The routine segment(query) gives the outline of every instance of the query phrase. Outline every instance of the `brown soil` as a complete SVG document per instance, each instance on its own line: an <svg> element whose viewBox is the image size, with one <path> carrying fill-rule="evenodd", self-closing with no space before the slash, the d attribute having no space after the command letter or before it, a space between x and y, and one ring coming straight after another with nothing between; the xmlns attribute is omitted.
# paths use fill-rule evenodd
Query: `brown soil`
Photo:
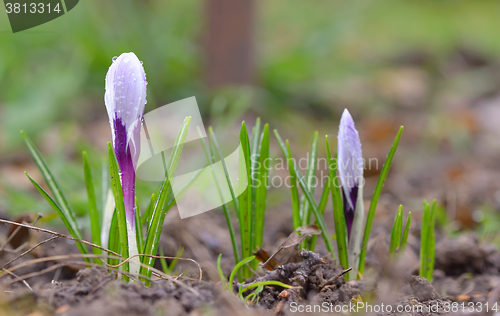
<svg viewBox="0 0 500 316"><path fill-rule="evenodd" d="M323 312L340 311L343 305L348 310L352 304L370 304L373 312L380 315L434 315L447 314L453 301L461 304L495 302L500 296L498 285L500 280L498 267L500 254L490 246L479 244L473 235L463 235L457 239L442 238L436 247L437 251L434 286L424 279L404 272L387 273L387 269L377 269L373 262L369 270L371 276L361 281L347 281L340 275L343 270L335 261L319 254L303 250L299 254L302 261L282 265L253 281L274 280L298 287L294 289L284 289L278 286L266 286L258 296L259 304L246 309L244 302L221 287L216 278L200 282L181 279L185 286L167 280L157 281L148 288L141 284L125 283L116 279L116 274L107 272L102 268L82 268L73 279L63 280L59 272L59 281L50 281L54 273L27 280L34 290L29 289L20 282L3 289L1 308L6 315L165 315L263 314L261 313L291 315L303 310L307 315L310 308ZM400 263L392 266L389 270L410 271L404 258ZM43 266L32 266L32 270L44 268L53 263L48 263ZM413 312L398 312L397 307L404 308ZM68 269L66 277L71 278L73 269ZM251 281L234 287L249 285ZM383 305L383 312L375 311ZM204 278L213 278L209 272ZM5 275L3 282L11 278ZM383 258L372 254L372 258Z"/></svg>
<svg viewBox="0 0 500 316"><path fill-rule="evenodd" d="M344 270L327 255L323 244L319 241L316 253L300 251L301 261L280 266L273 271L265 273L261 271L260 280L275 280L301 288L286 290L278 286L266 286L258 296L258 305L248 304L221 287L215 267L216 259L219 253L231 254L231 246L223 215L215 211L184 220L179 220L174 210L168 214L161 241L164 253L173 256L181 246L186 248L183 257L195 259L203 267L203 282L195 282L186 278L198 278L198 269L190 262L179 262L175 275L182 273L181 280L187 287L165 280L156 282L149 288L116 280L116 275L107 273L101 268L83 269L70 263L66 266L26 279L32 290L20 282L9 284L14 277L0 274L1 295L0 300L0 315L94 315L223 315L298 314L298 310L317 307L316 311L337 311L344 306L348 308L353 304L371 304L373 312L379 315L433 315L448 314L454 301L467 307L471 303L476 304L473 311L478 311L488 303L490 307L500 299L500 254L494 246L481 243L474 234L464 234L452 239L439 232L436 248L436 261L433 285L415 276L418 272L418 229L413 229L405 255L397 264L387 261L390 223L379 222L374 226L368 252L365 279L361 281L348 281L342 276L335 278ZM292 231L288 208L284 210L279 209L267 214L265 248L274 251ZM8 267L34 259L63 254L78 253L75 244L60 238L37 248ZM52 267L61 261L51 261L28 266L16 271L16 275L25 275ZM230 256L223 256L222 267L226 276L235 264ZM49 236L45 234L30 232L30 247ZM1 266L19 254L4 252L0 255ZM6 235L9 227L0 224L0 234ZM398 306L412 311L398 312ZM373 310L382 305L386 306L383 311ZM331 219L326 218L328 227L332 227ZM244 286L250 282L234 286Z"/></svg>

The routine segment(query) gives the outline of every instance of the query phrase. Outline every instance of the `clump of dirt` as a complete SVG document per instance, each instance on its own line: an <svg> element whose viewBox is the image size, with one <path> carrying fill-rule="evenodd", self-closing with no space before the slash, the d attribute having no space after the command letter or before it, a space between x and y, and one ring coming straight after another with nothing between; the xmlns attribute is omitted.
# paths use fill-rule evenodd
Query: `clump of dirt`
<svg viewBox="0 0 500 316"><path fill-rule="evenodd" d="M455 239L444 238L437 243L436 247L435 268L446 272L446 275L451 275L458 276L464 273L487 274L498 275L500 270L500 254L497 250L494 245L480 243L475 235L471 234L463 234Z"/></svg>
<svg viewBox="0 0 500 316"><path fill-rule="evenodd" d="M434 300L440 298L439 294L428 280L422 277L412 275L409 279L410 286L414 294L418 300L423 301Z"/></svg>
<svg viewBox="0 0 500 316"><path fill-rule="evenodd" d="M296 287L293 289L283 289L278 286L266 286L263 291L259 294L259 304L267 309L273 309L278 313L282 312L291 302L304 302L309 301L310 297L313 301L322 302L327 301L336 304L347 302L356 297L363 289L363 281L351 281L348 284L343 276L347 271L342 269L343 268L330 258L327 263L319 254L306 250L302 250L299 254L303 260L299 262L286 264L277 266L275 270L267 272L265 275L248 284L239 285L245 287L253 283L265 281L278 281Z"/></svg>

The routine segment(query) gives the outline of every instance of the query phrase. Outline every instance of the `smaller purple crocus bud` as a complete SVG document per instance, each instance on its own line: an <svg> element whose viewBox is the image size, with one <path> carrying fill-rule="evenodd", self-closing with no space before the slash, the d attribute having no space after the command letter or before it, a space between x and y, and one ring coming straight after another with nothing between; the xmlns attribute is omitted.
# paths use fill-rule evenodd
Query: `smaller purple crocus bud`
<svg viewBox="0 0 500 316"><path fill-rule="evenodd" d="M135 169L139 155L140 147L140 128L146 102L146 87L147 83L144 69L141 62L134 53L123 53L118 57L113 58L113 62L107 73L105 83L105 102L111 126L113 142L113 146L119 167L123 192L124 204L127 221L131 228L135 229Z"/></svg>
<svg viewBox="0 0 500 316"><path fill-rule="evenodd" d="M338 169L343 191L343 204L348 233L348 238L350 238L355 213L358 200L358 193L362 192L359 187L364 184L363 171L363 160L360 139L353 120L348 110L346 108L342 115L339 128L338 139Z"/></svg>

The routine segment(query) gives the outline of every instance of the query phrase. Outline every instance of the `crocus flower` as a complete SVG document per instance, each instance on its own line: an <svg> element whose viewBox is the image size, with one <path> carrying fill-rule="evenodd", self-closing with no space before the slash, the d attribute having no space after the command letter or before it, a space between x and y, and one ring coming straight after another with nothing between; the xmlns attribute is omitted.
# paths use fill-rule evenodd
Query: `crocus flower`
<svg viewBox="0 0 500 316"><path fill-rule="evenodd" d="M113 141L113 146L120 170L123 192L125 209L128 222L134 224L135 207L134 197L135 187L135 168L139 154L140 146L140 128L146 101L146 86L147 84L145 74L142 64L134 53L124 53L114 60L107 73L105 86L106 90L105 95L105 102L111 126Z"/></svg>
<svg viewBox="0 0 500 316"><path fill-rule="evenodd" d="M360 140L353 120L348 110L346 108L342 115L339 128L338 139L338 169L343 191L343 204L349 239L353 223L358 199L358 193L360 193L360 188L363 184L363 160Z"/></svg>
<svg viewBox="0 0 500 316"><path fill-rule="evenodd" d="M140 129L146 101L146 86L147 84L144 70L142 64L134 53L123 53L117 58L113 58L113 62L107 73L105 83L105 102L111 126L114 150L120 170L120 175L123 193L124 204L127 221L127 226L129 245L129 253L133 252L132 247L136 244L135 229L135 169L139 155L140 145Z"/></svg>

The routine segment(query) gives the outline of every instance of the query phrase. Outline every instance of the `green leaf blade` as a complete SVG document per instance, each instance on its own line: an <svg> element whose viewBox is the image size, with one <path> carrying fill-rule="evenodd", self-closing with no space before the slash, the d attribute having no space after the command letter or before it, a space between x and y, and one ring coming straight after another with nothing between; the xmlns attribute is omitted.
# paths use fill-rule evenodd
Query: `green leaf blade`
<svg viewBox="0 0 500 316"><path fill-rule="evenodd" d="M227 226L229 231L233 249L233 253L235 261L235 263L239 262L239 252L237 246L235 233L234 228L230 214L226 204L224 204L222 191L218 181L214 165L215 161L212 149L214 148L205 141L200 129L198 127L199 138L209 166L210 166L216 187L219 194L220 200L221 198L222 207L225 217ZM210 145L210 154L208 148ZM224 159L222 157L221 161ZM213 142L210 143L213 145ZM227 184L230 185L230 183Z"/></svg>
<svg viewBox="0 0 500 316"><path fill-rule="evenodd" d="M94 186L90 165L88 160L87 153L83 152L84 175L86 186L88 201L88 205L92 242L97 245L101 246L101 227L100 222L99 213L97 209L97 204ZM93 247L93 253L97 255L101 254L101 250L97 248ZM102 261L98 258L94 258L94 262L101 265Z"/></svg>
<svg viewBox="0 0 500 316"><path fill-rule="evenodd" d="M328 251L331 253L332 257L335 257L333 245L332 241L328 232L322 215L316 203L312 194L307 189L307 185L305 179L300 172L291 156L290 158L288 147L283 142L277 130L274 130L274 133L284 155L287 160L291 161L291 165L289 165L289 168L294 169L294 173L296 174L298 182L309 203L318 223L318 225L321 230L322 236L325 242Z"/></svg>
<svg viewBox="0 0 500 316"><path fill-rule="evenodd" d="M432 284L433 280L433 274L435 259L435 225L437 209L437 203L434 199L432 206L430 220L430 224L427 241L428 244L426 248L427 253L426 258L427 258L426 271L426 277Z"/></svg>
<svg viewBox="0 0 500 316"><path fill-rule="evenodd" d="M359 274L362 275L364 272L367 247L375 214L376 209L382 190L384 184L389 172L395 154L403 131L403 126L401 126L394 140L391 148L384 164L377 183L370 205L367 217L363 238L358 269Z"/></svg>
<svg viewBox="0 0 500 316"><path fill-rule="evenodd" d="M115 201L117 224L119 239L120 249L120 253L123 258L128 258L128 246L127 227L125 209L124 204L122 187L120 178L119 173L119 169L115 154L112 146L111 142L108 142L108 151L109 167L112 189ZM124 271L129 272L129 265L127 261L123 266ZM128 277L124 275L123 278L124 281L128 281Z"/></svg>
<svg viewBox="0 0 500 316"><path fill-rule="evenodd" d="M69 204L56 180L42 157L32 141L27 134L23 131L20 132L23 137L32 157L43 176L48 186L54 197L54 200L57 204L67 223L67 227L72 229L75 238L83 239L81 232L78 225L76 221L76 217L74 211L70 208Z"/></svg>
<svg viewBox="0 0 500 316"><path fill-rule="evenodd" d="M328 201L330 194L330 181L326 181L324 185L321 197L319 206L318 207L322 215L324 216L324 215ZM313 235L311 239L309 246L309 251L314 251L318 236L319 235ZM318 222L316 220L315 224L318 226Z"/></svg>
<svg viewBox="0 0 500 316"><path fill-rule="evenodd" d="M310 193L314 196L314 185L313 181L314 181L317 163L317 149L319 137L318 131L314 132L313 140L311 145L310 154L308 158L308 162L306 172L306 179L307 187ZM304 198L301 203L300 209L301 211L301 226L306 226L310 224L310 207L308 203L307 199Z"/></svg>
<svg viewBox="0 0 500 316"><path fill-rule="evenodd" d="M244 181L244 177L240 175L240 192L244 191L239 197L239 220L241 239L241 254L243 258L249 257L251 255L252 247L251 233L252 223L252 197L251 176L251 155L249 139L245 122L243 121L241 126L240 135L240 142L242 149L245 162L244 166L246 170L240 170L240 172L246 173L246 181ZM250 277L250 270L245 265L242 269L242 275L246 278Z"/></svg>
<svg viewBox="0 0 500 316"><path fill-rule="evenodd" d="M161 186L155 203L152 210L151 217L147 231L146 240L143 245L143 253L147 255L156 255L158 248L160 238L165 217L169 209L166 204L171 200L173 194L170 182L176 172L180 159L191 121L191 117L187 117L184 121L175 143L167 165L166 176ZM145 256L142 263L150 267L154 266L155 258ZM151 276L152 270L146 267L141 267L140 273L147 276Z"/></svg>
<svg viewBox="0 0 500 316"><path fill-rule="evenodd" d="M429 204L425 200L424 202L422 219L421 228L421 236L420 259L420 270L419 272L420 276L425 277L427 269L427 260L428 250L427 252L429 234L428 234L430 226L430 221L431 217Z"/></svg>
<svg viewBox="0 0 500 316"><path fill-rule="evenodd" d="M332 157L328 139L326 136L326 146L329 174L329 178L328 178L332 196L335 230L337 238L337 248L340 265L347 269L349 264L348 262L347 243L347 229L345 217L344 215L340 190L340 186L338 182L336 163ZM348 274L346 274L346 278L348 279Z"/></svg>
<svg viewBox="0 0 500 316"><path fill-rule="evenodd" d="M393 258L396 254L396 252L400 246L402 230L402 225L403 207L404 206L400 205L396 214L391 234L389 252L389 256Z"/></svg>
<svg viewBox="0 0 500 316"><path fill-rule="evenodd" d="M286 140L287 156L287 162L290 175L291 189L292 213L294 230L301 226L300 203L296 172L295 171L293 159L291 151L288 140Z"/></svg>
<svg viewBox="0 0 500 316"><path fill-rule="evenodd" d="M232 271L230 275L229 282L230 287L232 287L234 280L236 274L240 269L241 268L255 259L255 256L251 256L242 260L236 264Z"/></svg>
<svg viewBox="0 0 500 316"><path fill-rule="evenodd" d="M254 232L255 239L254 246L262 247L264 231L265 215L267 195L268 188L267 184L269 171L269 144L270 140L269 133L269 125L265 124L262 135L259 157L258 169L256 172L257 179L255 195L255 234ZM254 261L256 267L257 261Z"/></svg>
<svg viewBox="0 0 500 316"><path fill-rule="evenodd" d="M411 225L411 212L409 212L402 239L400 248L400 252L399 250L401 256L404 256L405 250L406 250L407 242Z"/></svg>
<svg viewBox="0 0 500 316"><path fill-rule="evenodd" d="M31 182L35 187L47 201L51 206L58 214L67 228L71 235L75 238L79 238L68 221L68 220L65 216L62 210L59 206L50 196L35 180L31 178L27 172L25 172L26 175ZM89 252L88 251L85 245L81 244L80 242L76 242L76 244L82 254L86 254ZM86 261L89 261L88 258L85 258Z"/></svg>

